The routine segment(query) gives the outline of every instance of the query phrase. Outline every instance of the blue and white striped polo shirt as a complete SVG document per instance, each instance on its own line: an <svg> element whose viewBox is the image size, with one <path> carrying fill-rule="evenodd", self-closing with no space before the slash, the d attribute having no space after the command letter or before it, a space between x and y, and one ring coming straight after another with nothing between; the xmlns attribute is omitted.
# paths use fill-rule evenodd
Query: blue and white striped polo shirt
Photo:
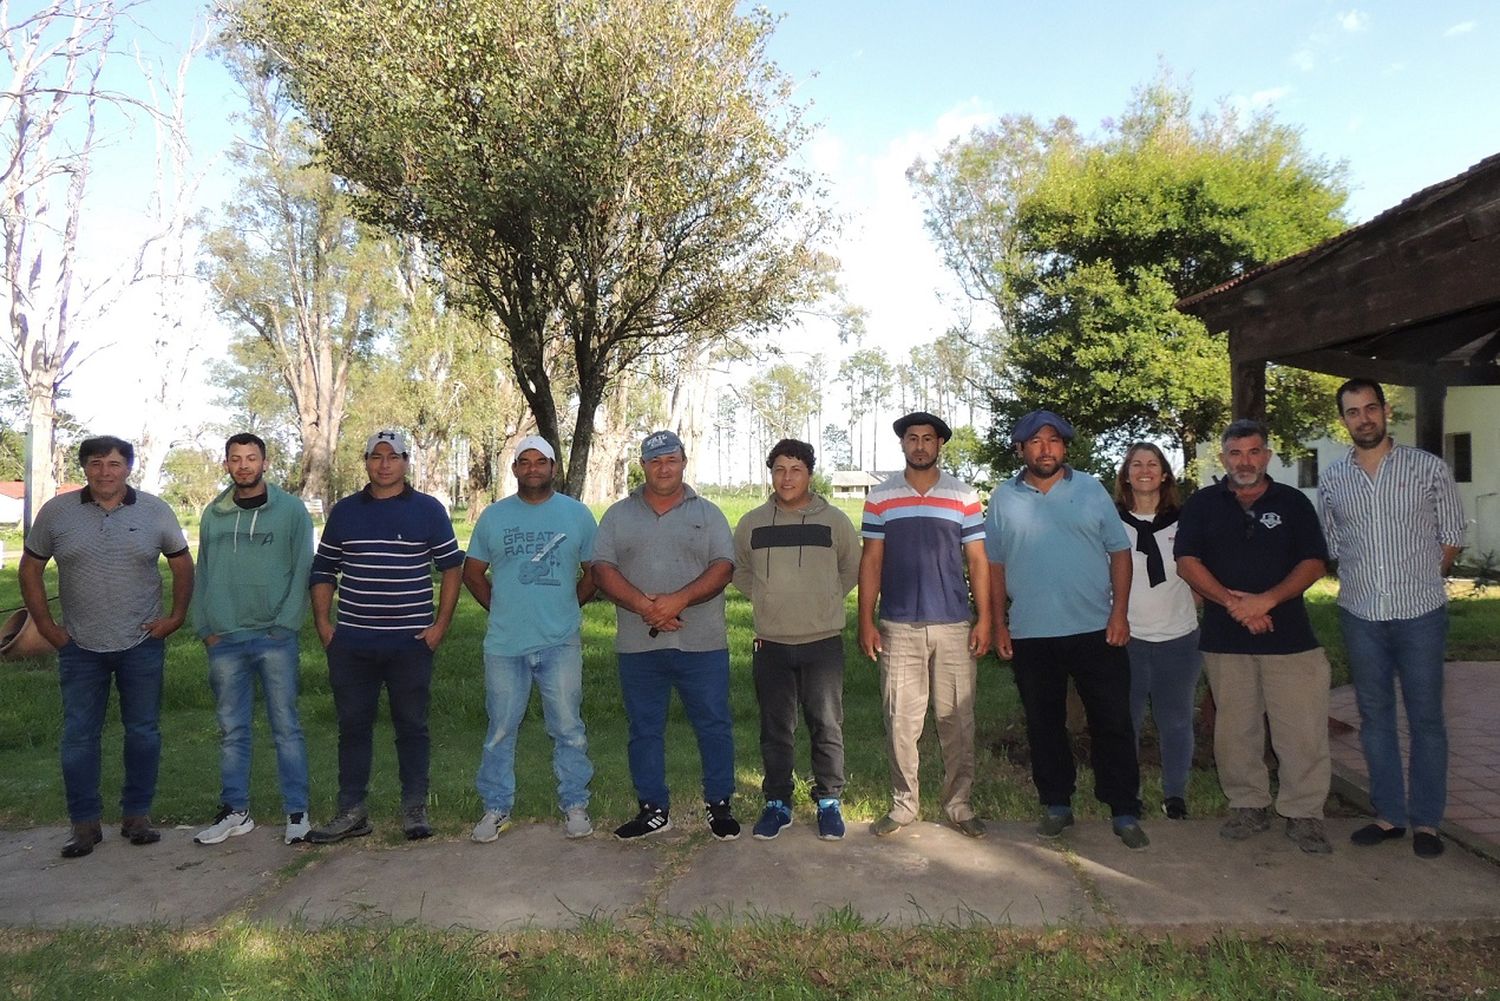
<svg viewBox="0 0 1500 1001"><path fill-rule="evenodd" d="M1340 585L1339 606L1367 621L1405 620L1427 614L1442 606L1448 600L1441 572L1442 546L1462 546L1465 526L1461 500L1446 462L1429 452L1397 444L1382 460L1373 479L1355 462L1353 448L1323 471L1318 490L1320 511L1331 560L1337 560Z"/></svg>
<svg viewBox="0 0 1500 1001"><path fill-rule="evenodd" d="M371 497L368 487L339 501L330 511L313 563L309 584L338 584L338 632L340 641L360 646L371 646L411 639L434 623L432 566L442 572L462 565L464 558L445 510L435 498L407 487L398 496L382 499Z"/></svg>

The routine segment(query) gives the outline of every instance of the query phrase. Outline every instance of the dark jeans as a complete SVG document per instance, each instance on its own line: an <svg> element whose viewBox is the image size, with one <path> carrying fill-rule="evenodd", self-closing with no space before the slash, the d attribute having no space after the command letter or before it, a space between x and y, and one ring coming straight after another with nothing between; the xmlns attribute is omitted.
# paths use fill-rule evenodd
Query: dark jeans
<svg viewBox="0 0 1500 1001"><path fill-rule="evenodd" d="M339 783L338 806L340 812L362 804L367 796L371 769L373 728L382 686L386 688L397 753L403 808L425 804L428 788L430 746L428 724L433 654L424 642L402 638L379 648L343 645L336 634L326 652L339 729Z"/></svg>
<svg viewBox="0 0 1500 1001"><path fill-rule="evenodd" d="M1113 816L1140 816L1139 773L1130 708L1130 666L1126 648L1107 645L1103 631L1057 637L1015 639L1013 666L1018 689L1025 710L1034 781L1043 806L1069 807L1076 785L1076 771L1066 721L1067 683L1071 675L1084 706L1091 740L1096 797L1110 807Z"/></svg>
<svg viewBox="0 0 1500 1001"><path fill-rule="evenodd" d="M729 706L729 659L727 649L699 652L668 650L618 654L618 669L629 728L628 761L638 799L668 809L669 797L665 768L665 733L671 689L675 686L696 736L702 764L704 801L714 802L731 797L735 787L732 719Z"/></svg>
<svg viewBox="0 0 1500 1001"><path fill-rule="evenodd" d="M836 636L804 644L784 644L756 639L753 648L753 676L760 709L760 743L764 766L763 793L767 800L777 799L790 803L793 795L794 738L799 705L808 726L814 779L813 799L840 798L844 787L844 756L842 731L844 650L841 636Z"/></svg>
<svg viewBox="0 0 1500 1001"><path fill-rule="evenodd" d="M131 649L103 652L88 651L70 641L59 650L58 676L63 712L60 756L70 820L78 824L102 818L102 800L99 789L101 766L101 740L112 678L119 695L120 715L124 731L123 750L124 777L120 805L124 817L149 814L156 787L162 740L158 724L163 680L164 641L148 637Z"/></svg>

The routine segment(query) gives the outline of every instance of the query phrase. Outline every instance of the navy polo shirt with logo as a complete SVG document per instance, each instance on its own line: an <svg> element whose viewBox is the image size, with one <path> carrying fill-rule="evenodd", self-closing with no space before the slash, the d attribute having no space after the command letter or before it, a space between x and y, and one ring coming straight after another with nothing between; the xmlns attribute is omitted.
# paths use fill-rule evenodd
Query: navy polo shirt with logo
<svg viewBox="0 0 1500 1001"><path fill-rule="evenodd" d="M1243 508L1226 479L1194 493L1182 508L1174 550L1174 558L1195 557L1228 589L1261 594L1284 580L1296 565L1306 559L1328 560L1326 544L1314 506L1301 491L1271 480L1267 490L1249 509ZM1235 621L1221 604L1205 602L1199 649L1205 652L1267 655L1305 652L1318 647L1301 594L1271 609L1274 631L1256 636Z"/></svg>

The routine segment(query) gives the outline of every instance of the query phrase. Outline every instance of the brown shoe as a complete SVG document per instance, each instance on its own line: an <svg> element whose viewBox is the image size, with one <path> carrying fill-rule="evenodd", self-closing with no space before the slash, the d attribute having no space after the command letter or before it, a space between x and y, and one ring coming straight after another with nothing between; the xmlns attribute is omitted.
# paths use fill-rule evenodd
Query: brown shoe
<svg viewBox="0 0 1500 1001"><path fill-rule="evenodd" d="M96 845L102 841L101 822L96 821L73 823L71 827L71 835L60 851L63 858L77 858L90 855Z"/></svg>
<svg viewBox="0 0 1500 1001"><path fill-rule="evenodd" d="M140 846L152 844L159 842L161 838L160 831L151 826L150 817L143 815L123 817L120 835L133 845Z"/></svg>

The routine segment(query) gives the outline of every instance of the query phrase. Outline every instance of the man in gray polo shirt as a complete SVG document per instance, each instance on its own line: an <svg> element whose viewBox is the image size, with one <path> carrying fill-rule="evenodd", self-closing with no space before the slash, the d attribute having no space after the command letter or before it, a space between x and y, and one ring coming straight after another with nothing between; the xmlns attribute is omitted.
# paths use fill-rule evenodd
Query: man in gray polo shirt
<svg viewBox="0 0 1500 1001"><path fill-rule="evenodd" d="M735 548L723 512L683 483L686 453L678 436L669 430L649 434L640 448L645 484L608 509L601 520L595 541L593 567L598 588L617 605L616 646L622 693L629 723L629 764L640 807L637 817L615 830L617 839L640 838L670 829L668 789L665 772L665 728L671 689L675 686L697 737L703 770L703 789L710 831L718 840L734 840L741 830L729 807L735 783L733 740L728 688L729 662L723 591L732 578Z"/></svg>
<svg viewBox="0 0 1500 1001"><path fill-rule="evenodd" d="M59 651L58 675L64 716L60 756L72 830L60 853L69 858L88 855L102 839L100 781L101 739L112 677L119 694L124 737L124 780L121 794L122 836L137 846L161 840L148 817L155 791L161 743L158 721L163 679L164 639L184 623L193 588L193 561L173 510L157 497L136 491L126 483L133 464L133 446L108 435L84 440L78 452L88 486L79 493L56 496L41 508L26 539L18 574L23 601L40 634ZM46 597L44 568L56 558L63 623L53 620ZM173 578L171 612L163 617L158 558L165 555Z"/></svg>

